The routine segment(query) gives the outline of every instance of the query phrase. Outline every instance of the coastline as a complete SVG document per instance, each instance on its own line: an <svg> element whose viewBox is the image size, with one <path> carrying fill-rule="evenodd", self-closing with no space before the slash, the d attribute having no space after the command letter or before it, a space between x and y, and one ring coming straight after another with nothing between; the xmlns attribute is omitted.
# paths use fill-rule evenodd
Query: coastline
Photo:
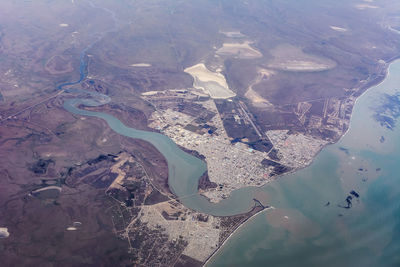
<svg viewBox="0 0 400 267"><path fill-rule="evenodd" d="M268 207L264 208L250 216L237 226L223 241L220 246L218 246L210 256L206 259L202 265L204 267L206 267L209 262L212 258L226 243L232 236L248 222L251 220L252 220L257 216L271 209L274 209L274 207L270 206L272 207ZM254 210L256 207L253 208L253 209Z"/></svg>
<svg viewBox="0 0 400 267"><path fill-rule="evenodd" d="M351 114L349 120L349 126L346 130L338 139L333 142L330 142L321 147L310 162L306 165L302 167L296 168L286 173L278 175L274 179L269 181L262 185L256 187L260 188L271 182L276 180L283 176L287 175L292 174L298 171L306 168L312 164L317 156L324 148L328 146L336 143L340 141L349 131L351 127L351 121L353 117L353 110L359 99L367 93L369 89L379 85L384 82L390 73L390 65L400 59L400 55L393 57L387 62L385 64L381 71L381 74L375 79L371 81L367 82L367 84L359 87L359 90L355 93L362 91L360 95L356 97L353 106L352 104ZM266 211L270 209L274 209L274 207L268 207L256 213L238 225L238 227L232 231L226 239L222 243L207 259L202 265L202 266L206 267L210 261L217 253L227 242L231 237L249 221L253 219L264 211Z"/></svg>
<svg viewBox="0 0 400 267"><path fill-rule="evenodd" d="M393 57L386 62L385 63L385 67L381 70L384 71L384 76L380 79L376 79L375 81L371 81L365 88L363 88L364 91L357 97L356 98L352 108L352 111L354 107L362 96L364 96L365 92L366 94L370 88L377 86L383 83L386 79L390 72L389 68L391 64L398 60L400 60L400 55ZM349 132L350 127L351 129L351 125L350 123L348 128L342 135L338 140L338 141ZM351 122L353 116L353 112L351 112L350 118L349 121ZM361 91L362 90L361 88L363 87L360 87ZM335 144L337 142L336 140Z"/></svg>
<svg viewBox="0 0 400 267"><path fill-rule="evenodd" d="M385 66L382 69L383 73L384 71L384 76L380 77L377 78L369 82L365 85L364 86L360 86L358 92L362 90L361 94L357 97L356 98L353 105L352 106L351 114L349 120L349 126L343 134L336 140L332 142L330 142L322 146L314 156L312 160L307 164L301 167L295 168L285 173L276 176L271 180L260 186L256 186L259 188L265 186L265 185L278 179L283 176L295 173L296 172L306 168L312 164L320 152L325 148L340 141L348 132L351 126L350 122L351 122L353 115L353 109L354 107L357 103L360 97L361 97L366 93L373 87L377 86L385 81L385 80L389 74L389 68L391 64L398 60L400 60L400 55L393 57L387 62L385 62Z"/></svg>
<svg viewBox="0 0 400 267"><path fill-rule="evenodd" d="M373 80L368 82L368 80L365 85L361 85L356 92L357 93L361 91L363 92L357 97L356 97L352 106L352 112L355 105L360 96L361 96L371 88L384 81L388 74L388 70L391 62L396 61L394 60L400 58L400 56L398 56L393 58L393 59L390 63L386 63L382 67L380 75ZM216 254L238 230L245 225L245 223L254 218L255 218L255 215L260 214L261 211L269 209L270 208L266 208L261 210L250 216L238 224L232 231L214 251L206 260L203 264L204 267L209 263L211 258L216 255ZM282 174L276 176L272 179L261 185L255 187L263 187L268 183L272 181L276 180L285 175L291 174L296 172L307 167L313 163L317 155L327 146L336 143L347 133L350 128L350 124L348 128L341 136L333 142L328 143L320 148L318 152L314 156L312 160L307 164L301 167L293 169L289 172ZM198 188L201 176L197 179L197 188ZM350 123L352 115L351 113L349 120ZM349 97L354 97L353 95ZM180 147L181 151L183 149ZM231 217L230 215L226 217ZM251 212L252 210L248 211Z"/></svg>

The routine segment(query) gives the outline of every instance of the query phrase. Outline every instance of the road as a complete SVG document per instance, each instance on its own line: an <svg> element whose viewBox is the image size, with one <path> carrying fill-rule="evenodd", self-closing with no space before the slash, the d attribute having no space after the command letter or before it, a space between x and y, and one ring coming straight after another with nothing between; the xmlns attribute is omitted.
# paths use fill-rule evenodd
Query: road
<svg viewBox="0 0 400 267"><path fill-rule="evenodd" d="M8 116L7 117L0 120L0 123L8 120L28 110L33 108L50 100L57 97L65 92L65 90L61 90L56 94L45 99L37 103L27 107L15 113Z"/></svg>

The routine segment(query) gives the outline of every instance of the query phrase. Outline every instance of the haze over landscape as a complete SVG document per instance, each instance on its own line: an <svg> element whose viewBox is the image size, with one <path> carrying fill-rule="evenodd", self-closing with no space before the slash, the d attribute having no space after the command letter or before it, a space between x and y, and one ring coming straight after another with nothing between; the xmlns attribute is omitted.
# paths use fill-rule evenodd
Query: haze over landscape
<svg viewBox="0 0 400 267"><path fill-rule="evenodd" d="M31 1L0 1L0 255L4 266L336 266L400 266L400 191L397 162L400 155L400 132L397 122L400 115L400 38L400 2L395 0L286 0L282 1L262 0L247 1L237 0L132 0L110 1L103 0Z"/></svg>

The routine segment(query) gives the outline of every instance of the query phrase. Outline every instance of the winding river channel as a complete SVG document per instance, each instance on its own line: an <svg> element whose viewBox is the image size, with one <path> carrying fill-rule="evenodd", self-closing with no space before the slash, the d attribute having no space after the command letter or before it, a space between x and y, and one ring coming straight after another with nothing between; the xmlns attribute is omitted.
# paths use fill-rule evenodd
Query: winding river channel
<svg viewBox="0 0 400 267"><path fill-rule="evenodd" d="M169 172L169 186L173 193L177 195L185 206L203 213L221 216L233 215L246 212L254 205L254 197L274 207L257 215L237 231L216 255L207 263L211 266L241 266L248 263L254 266L298 266L350 266L392 266L400 262L400 185L399 181L400 165L400 130L394 124L392 128L378 120L377 114L385 112L396 117L396 107L400 116L399 105L395 100L400 87L400 62L391 63L390 73L383 83L367 91L357 102L354 109L350 128L346 135L336 144L326 147L309 167L290 175L283 176L261 188L248 187L234 191L229 198L215 204L198 194L198 180L208 167L203 161L183 151L170 139L162 134L138 130L125 126L120 120L108 114L80 109L79 106L101 106L111 101L107 95L72 88L82 82L87 76L86 50L81 53L80 76L78 81L59 85L58 89L77 94L78 98L70 99L64 102L65 109L75 114L100 118L106 121L111 129L122 135L146 141L154 145L167 160Z"/></svg>
<svg viewBox="0 0 400 267"><path fill-rule="evenodd" d="M90 111L78 108L80 106L89 106L91 107L104 105L111 100L108 96L95 92L86 91L79 89L69 88L80 83L87 77L87 69L86 50L82 52L80 59L80 77L78 81L74 82L64 83L58 86L58 90L64 90L67 92L80 94L86 97L70 99L64 102L64 108L72 113L84 116L90 116L100 118L106 121L110 128L121 135L146 141L154 145L167 161L169 174L168 179L170 189L180 200L186 207L205 213L220 216L228 216L248 212L254 204L252 194L246 194L245 192L254 190L254 188L248 188L244 189L239 192L234 192L229 199L224 200L218 203L212 203L198 193L198 180L207 169L205 162L181 150L171 139L164 135L158 133L139 130L125 126L122 122L113 116L105 113Z"/></svg>

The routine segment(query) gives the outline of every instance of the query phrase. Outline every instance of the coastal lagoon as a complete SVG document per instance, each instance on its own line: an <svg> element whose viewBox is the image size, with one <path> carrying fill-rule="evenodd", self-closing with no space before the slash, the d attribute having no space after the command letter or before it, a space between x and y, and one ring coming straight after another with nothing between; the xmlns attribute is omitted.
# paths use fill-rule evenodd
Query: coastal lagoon
<svg viewBox="0 0 400 267"><path fill-rule="evenodd" d="M218 252L208 261L207 266L373 266L400 266L400 128L397 120L400 115L400 60L390 64L388 76L382 83L370 89L358 99L354 107L349 130L338 143L328 146L318 155L310 166L292 174L283 176L252 193L265 203L274 207L260 213L239 228Z"/></svg>

